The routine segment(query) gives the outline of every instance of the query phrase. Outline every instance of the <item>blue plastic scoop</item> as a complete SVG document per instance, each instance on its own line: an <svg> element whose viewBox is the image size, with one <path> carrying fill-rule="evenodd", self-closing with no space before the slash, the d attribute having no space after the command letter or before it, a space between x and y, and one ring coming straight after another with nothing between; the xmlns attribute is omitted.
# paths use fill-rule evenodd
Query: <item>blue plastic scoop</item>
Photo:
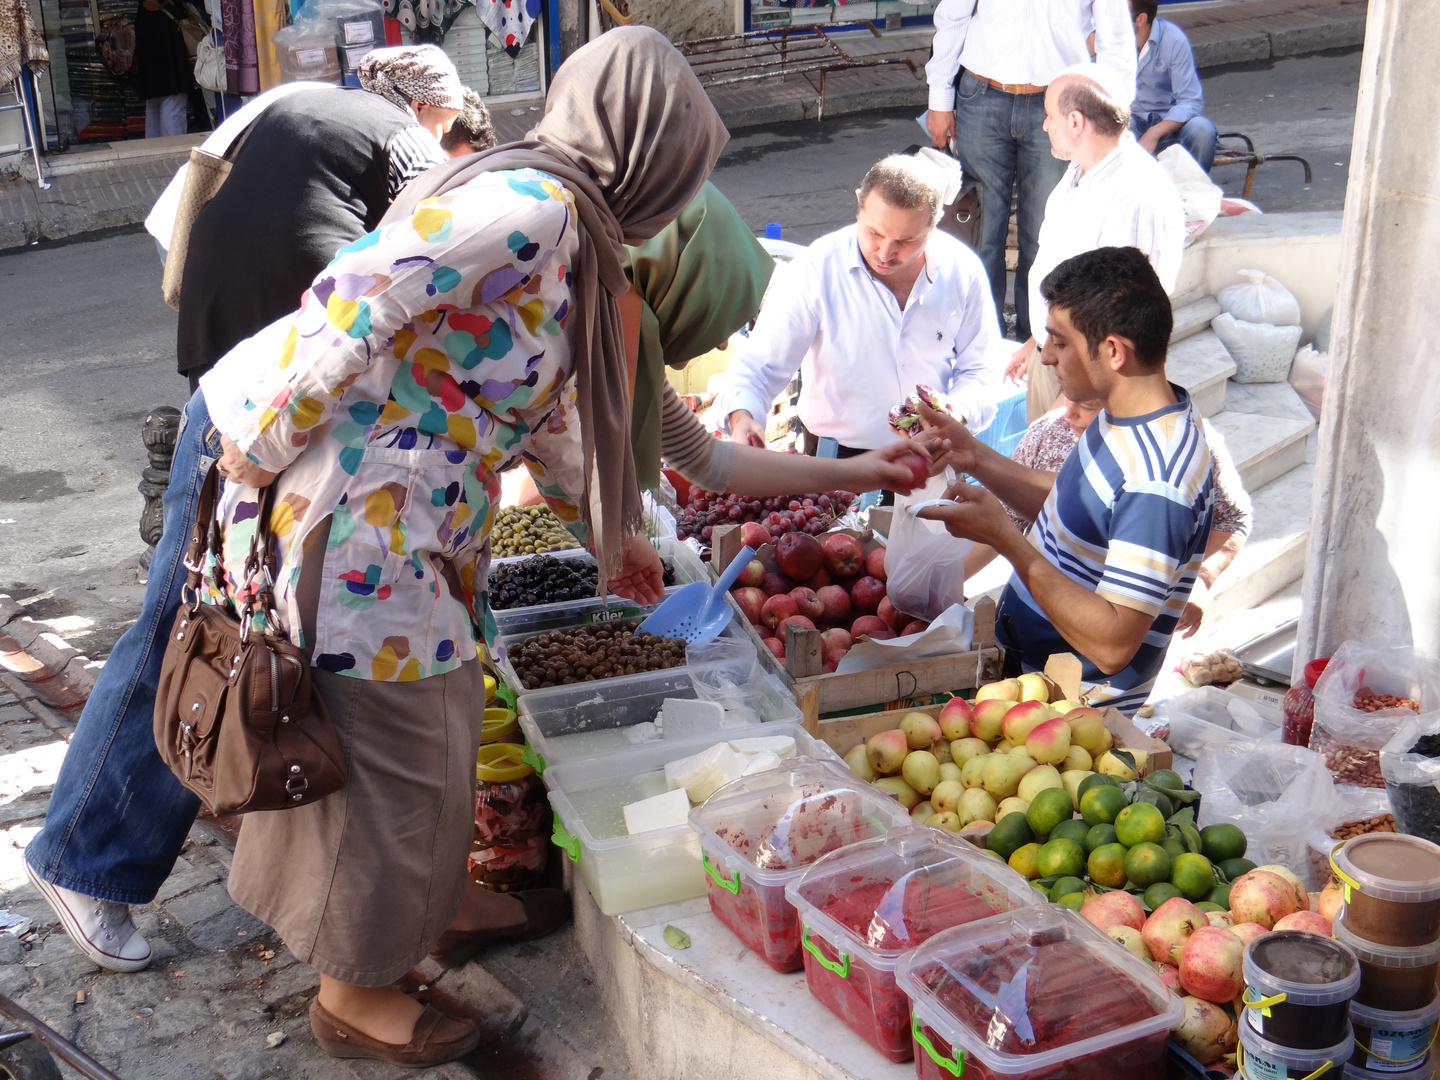
<svg viewBox="0 0 1440 1080"><path fill-rule="evenodd" d="M639 627L640 631L670 638L677 638L693 644L712 639L721 633L732 616L725 602L725 594L755 555L755 549L747 546L741 548L713 586L703 582L693 582L676 591L651 613Z"/></svg>

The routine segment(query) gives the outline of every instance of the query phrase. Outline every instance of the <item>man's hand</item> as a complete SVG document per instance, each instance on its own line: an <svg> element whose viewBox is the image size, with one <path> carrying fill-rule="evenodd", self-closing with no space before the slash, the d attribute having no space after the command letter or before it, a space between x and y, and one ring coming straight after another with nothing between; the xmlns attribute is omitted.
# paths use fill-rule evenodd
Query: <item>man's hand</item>
<svg viewBox="0 0 1440 1080"><path fill-rule="evenodd" d="M974 469L978 441L965 424L952 415L932 408L921 401L916 407L926 434L913 439L911 443L923 447L940 468L949 465L959 473L971 473ZM940 443L949 444L942 448Z"/></svg>
<svg viewBox="0 0 1440 1080"><path fill-rule="evenodd" d="M1009 380L1018 383L1026 373L1029 359L1033 352L1037 342L1032 336L1014 353L1004 372L1004 377Z"/></svg>
<svg viewBox="0 0 1440 1080"><path fill-rule="evenodd" d="M250 460L229 437L221 434L222 455L218 462L220 473L228 479L244 485L256 488L263 488L273 483L278 474L266 471Z"/></svg>
<svg viewBox="0 0 1440 1080"><path fill-rule="evenodd" d="M766 445L764 427L752 415L748 410L738 409L729 414L730 437L732 441L764 449Z"/></svg>
<svg viewBox="0 0 1440 1080"><path fill-rule="evenodd" d="M622 597L641 604L652 604L658 602L663 594L663 568L657 552L646 536L638 534L625 539L622 548L622 564L620 570L608 583L609 590Z"/></svg>
<svg viewBox="0 0 1440 1080"><path fill-rule="evenodd" d="M1147 129L1137 140L1138 144L1152 156L1156 155L1159 142L1163 135L1159 130L1159 124Z"/></svg>
<svg viewBox="0 0 1440 1080"><path fill-rule="evenodd" d="M924 444L907 439L842 461L851 474L845 482L852 491L891 490L901 495L910 495L917 487L910 467L896 463L900 457L911 454L923 457L927 467L931 465L931 454Z"/></svg>
<svg viewBox="0 0 1440 1080"><path fill-rule="evenodd" d="M921 518L941 521L953 536L985 544L1002 552L1005 542L1021 536L1004 505L990 492L962 481L958 481L947 488L944 497L953 501L947 505L926 506L917 512Z"/></svg>
<svg viewBox="0 0 1440 1080"><path fill-rule="evenodd" d="M926 113L926 127L932 139L932 144L936 149L947 150L955 135L955 111L939 111L931 109Z"/></svg>
<svg viewBox="0 0 1440 1080"><path fill-rule="evenodd" d="M1208 601L1209 589L1204 580L1197 576L1190 595L1176 624L1175 633L1182 638L1192 637L1200 627Z"/></svg>

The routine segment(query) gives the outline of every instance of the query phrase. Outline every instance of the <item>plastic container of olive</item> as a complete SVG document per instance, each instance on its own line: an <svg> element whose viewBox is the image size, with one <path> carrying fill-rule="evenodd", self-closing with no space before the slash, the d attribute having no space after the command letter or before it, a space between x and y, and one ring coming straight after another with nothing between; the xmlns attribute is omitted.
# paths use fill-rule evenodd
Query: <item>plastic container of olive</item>
<svg viewBox="0 0 1440 1080"><path fill-rule="evenodd" d="M696 581L708 580L705 565L690 547L670 538L660 538L655 544L658 554L674 568L673 584L666 586L664 592L667 596L681 586ZM591 596L580 599L504 608L491 608L502 635L520 632L532 625L540 625L533 620L545 620L552 613L570 610L573 605L590 601ZM531 559L547 557L580 571L585 570L594 571L595 561L593 556L582 550L492 560L491 568L519 564ZM611 595L611 607L635 607L622 598Z"/></svg>

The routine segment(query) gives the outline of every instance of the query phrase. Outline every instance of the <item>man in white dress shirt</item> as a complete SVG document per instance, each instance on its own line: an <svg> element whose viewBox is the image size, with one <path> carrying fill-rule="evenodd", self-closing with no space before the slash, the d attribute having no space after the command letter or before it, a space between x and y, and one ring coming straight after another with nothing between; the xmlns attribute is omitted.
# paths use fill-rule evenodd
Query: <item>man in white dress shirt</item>
<svg viewBox="0 0 1440 1080"><path fill-rule="evenodd" d="M1137 143L1129 129L1131 92L1103 70L1082 63L1058 75L1047 90L1045 127L1056 158L1071 162L1048 198L1030 279L1031 338L1014 354L1007 375L1027 371L1027 415L1032 422L1052 407L1059 392L1053 372L1038 360L1046 337L1045 320L1048 308L1039 288L1048 272L1069 258L1100 247L1131 246L1145 254L1168 294L1175 287L1183 257L1185 222L1181 199L1159 163Z"/></svg>
<svg viewBox="0 0 1440 1080"><path fill-rule="evenodd" d="M858 191L857 223L819 238L792 265L781 287L772 290L745 345L730 365L712 414L735 441L764 445L764 421L773 401L799 367L803 373L798 415L806 430L806 452L814 453L820 438L835 439L841 457L893 443L887 413L924 383L946 395L954 411L978 429L993 416L993 391L1001 373L986 357L1000 338L988 287L979 258L959 241L934 227L945 204L959 188L958 169L949 193L935 163L940 157L927 148L919 156L891 155L870 169Z"/></svg>
<svg viewBox="0 0 1440 1080"><path fill-rule="evenodd" d="M940 0L934 13L933 55L926 68L929 96L927 127L935 147L944 148L952 142L967 179L980 182L982 205L979 251L998 315L1006 295L1005 252L1013 189L1017 195L1018 262L1015 279L1016 333L1021 341L1045 320L1032 318L1028 298L1042 276L1031 272L1045 200L1060 178L1064 166L1053 158L1043 131L1043 96L1048 83L1064 69L1090 59L1087 36L1094 31L1097 63L1112 69L1115 77L1133 89L1137 62L1128 0Z"/></svg>

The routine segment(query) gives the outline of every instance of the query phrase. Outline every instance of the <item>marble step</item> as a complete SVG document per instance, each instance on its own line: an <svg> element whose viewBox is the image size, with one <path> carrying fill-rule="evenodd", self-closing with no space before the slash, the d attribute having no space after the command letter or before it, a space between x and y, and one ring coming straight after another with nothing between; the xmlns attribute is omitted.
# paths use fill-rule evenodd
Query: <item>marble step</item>
<svg viewBox="0 0 1440 1080"><path fill-rule="evenodd" d="M1290 413L1282 396L1267 389L1263 395L1252 394L1256 387L1241 387L1231 382L1227 388L1226 410L1209 418L1211 428L1224 443L1248 492L1254 492L1306 462L1307 440L1316 425L1306 409L1303 419ZM1288 384L1269 384L1287 391L1303 411L1303 405Z"/></svg>
<svg viewBox="0 0 1440 1080"><path fill-rule="evenodd" d="M1175 298L1173 303L1174 326L1170 340L1172 345L1209 328L1211 320L1221 313L1221 309L1214 297L1206 294L1190 295Z"/></svg>
<svg viewBox="0 0 1440 1080"><path fill-rule="evenodd" d="M1303 574L1310 521L1314 466L1308 462L1302 464L1251 493L1253 512L1252 530L1234 561L1214 584L1206 610L1206 621L1219 620L1233 613L1250 609L1299 579Z"/></svg>
<svg viewBox="0 0 1440 1080"><path fill-rule="evenodd" d="M1236 370L1236 365L1219 339L1207 326L1199 332L1178 341L1172 340L1166 359L1166 371L1170 380L1188 391L1203 417L1212 417L1226 409L1227 382Z"/></svg>

